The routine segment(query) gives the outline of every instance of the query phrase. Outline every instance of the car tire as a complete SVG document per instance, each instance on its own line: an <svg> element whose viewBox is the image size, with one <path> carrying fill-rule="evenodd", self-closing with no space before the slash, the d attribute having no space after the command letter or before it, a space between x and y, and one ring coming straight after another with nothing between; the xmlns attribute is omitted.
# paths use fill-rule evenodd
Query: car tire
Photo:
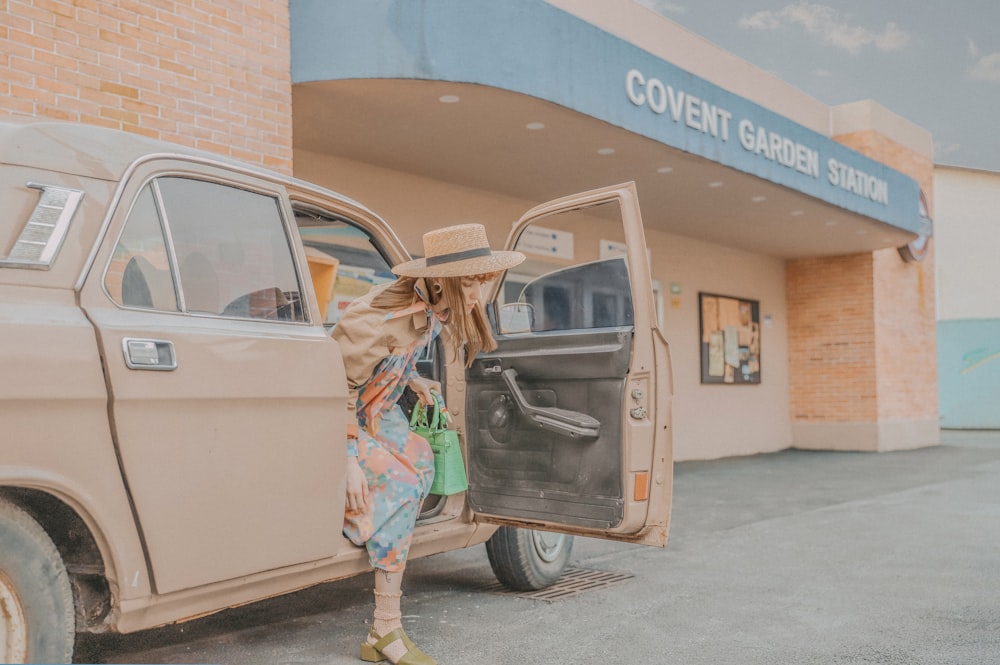
<svg viewBox="0 0 1000 665"><path fill-rule="evenodd" d="M540 590L553 584L562 576L570 557L574 536L549 532L501 526L485 544L490 563L497 580L513 591L527 591Z"/></svg>
<svg viewBox="0 0 1000 665"><path fill-rule="evenodd" d="M0 620L0 663L68 663L72 661L75 633L75 609L68 573L57 549L45 531L28 513L7 500L0 498Z"/></svg>

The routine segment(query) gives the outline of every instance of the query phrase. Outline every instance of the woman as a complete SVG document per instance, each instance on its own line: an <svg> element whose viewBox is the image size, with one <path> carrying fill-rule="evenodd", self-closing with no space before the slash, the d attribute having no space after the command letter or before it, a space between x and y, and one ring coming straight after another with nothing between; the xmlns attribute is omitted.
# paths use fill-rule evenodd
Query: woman
<svg viewBox="0 0 1000 665"><path fill-rule="evenodd" d="M491 252L483 225L466 223L429 232L423 238L425 258L409 261L392 269L400 278L351 303L335 327L333 337L339 341L352 394L348 405L357 421L348 428L347 463L347 494L344 533L353 543L366 546L375 574L375 612L370 633L361 646L361 659L376 662L386 659L400 665L433 665L437 662L415 647L402 629L400 605L402 577L419 508L434 479L433 455L427 441L409 431L409 425L397 402L407 384L424 404L432 404L440 383L420 377L415 368L417 355L443 331L454 358L464 350L467 367L479 351L496 349L480 298L482 284L525 259L519 252Z"/></svg>

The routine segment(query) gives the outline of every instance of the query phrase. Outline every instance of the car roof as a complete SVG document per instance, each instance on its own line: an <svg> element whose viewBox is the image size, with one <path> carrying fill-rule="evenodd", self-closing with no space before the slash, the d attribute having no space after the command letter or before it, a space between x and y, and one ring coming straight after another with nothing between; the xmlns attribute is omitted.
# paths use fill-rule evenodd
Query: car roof
<svg viewBox="0 0 1000 665"><path fill-rule="evenodd" d="M346 201L372 215L377 216L366 206L346 196L300 179L228 157L119 130L69 122L49 121L27 118L7 117L0 124L0 164L11 164L112 181L120 181L132 165L138 161L152 156L190 158L231 167L243 172L248 172L270 180L288 184Z"/></svg>
<svg viewBox="0 0 1000 665"><path fill-rule="evenodd" d="M23 120L8 118L0 123L0 163L13 164L109 180L119 180L131 164L142 157L152 154L170 154L208 158L236 165L238 162L209 153L123 131L76 123L40 121L32 119Z"/></svg>

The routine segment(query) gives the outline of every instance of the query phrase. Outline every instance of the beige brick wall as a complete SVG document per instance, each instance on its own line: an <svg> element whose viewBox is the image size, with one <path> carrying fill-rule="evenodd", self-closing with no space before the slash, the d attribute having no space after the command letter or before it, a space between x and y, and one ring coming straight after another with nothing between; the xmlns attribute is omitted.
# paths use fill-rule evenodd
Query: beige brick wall
<svg viewBox="0 0 1000 665"><path fill-rule="evenodd" d="M922 263L905 263L894 248L866 254L789 261L786 266L789 319L790 404L793 423L850 423L929 422L937 420L936 335L933 272L933 250ZM870 131L841 135L835 139L916 179L932 202L933 161Z"/></svg>
<svg viewBox="0 0 1000 665"><path fill-rule="evenodd" d="M790 409L793 422L821 422L874 421L877 416L877 394L875 348L875 323L872 316L873 306L872 254L853 255L789 261L786 266L786 284L789 336Z"/></svg>
<svg viewBox="0 0 1000 665"><path fill-rule="evenodd" d="M937 357L933 267L933 245L923 263L915 264L902 263L894 249L875 252L875 299L878 311L876 338L876 353L878 367L879 418L885 420L915 419L938 419Z"/></svg>
<svg viewBox="0 0 1000 665"><path fill-rule="evenodd" d="M0 0L0 115L33 116L109 127L199 148L291 174L292 168L292 141L289 14L286 0Z"/></svg>
<svg viewBox="0 0 1000 665"><path fill-rule="evenodd" d="M876 347L878 411L879 420L938 419L936 332L933 240L930 249L924 262L910 263L902 261L894 249L876 251L873 256L874 296L876 311ZM914 178L921 186L933 212L933 163L930 158L920 155L872 131L841 135L837 140Z"/></svg>

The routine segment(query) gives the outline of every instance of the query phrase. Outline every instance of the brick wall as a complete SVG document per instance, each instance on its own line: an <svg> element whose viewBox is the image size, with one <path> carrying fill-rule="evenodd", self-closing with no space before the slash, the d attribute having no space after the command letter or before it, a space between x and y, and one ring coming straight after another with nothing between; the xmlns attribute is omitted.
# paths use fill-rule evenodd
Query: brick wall
<svg viewBox="0 0 1000 665"><path fill-rule="evenodd" d="M879 417L885 420L920 418L938 419L938 393L935 306L935 291L933 273L933 244L927 256L921 264L903 263L894 249L875 252L875 300L878 312L876 335L876 358L880 370L878 375Z"/></svg>
<svg viewBox="0 0 1000 665"><path fill-rule="evenodd" d="M905 263L894 248L866 254L789 261L786 266L789 324L790 405L793 423L870 423L937 420L936 334L933 272L933 249L922 263ZM871 130L834 137L839 141L916 179L932 202L933 162Z"/></svg>
<svg viewBox="0 0 1000 665"><path fill-rule="evenodd" d="M790 408L793 422L821 422L874 421L877 416L877 392L875 350L875 323L873 319L873 278L871 253L789 261L786 267L786 287L789 327Z"/></svg>
<svg viewBox="0 0 1000 665"><path fill-rule="evenodd" d="M876 251L873 257L874 299L876 310L876 343L878 410L880 420L894 420L938 417L936 330L933 240L927 257L920 263L904 263L894 249ZM933 211L933 163L930 158L919 155L873 131L842 134L837 140L914 178L926 194L931 211Z"/></svg>
<svg viewBox="0 0 1000 665"><path fill-rule="evenodd" d="M0 0L0 115L32 116L110 127L199 148L288 173L292 172L292 147L289 14L286 0Z"/></svg>

